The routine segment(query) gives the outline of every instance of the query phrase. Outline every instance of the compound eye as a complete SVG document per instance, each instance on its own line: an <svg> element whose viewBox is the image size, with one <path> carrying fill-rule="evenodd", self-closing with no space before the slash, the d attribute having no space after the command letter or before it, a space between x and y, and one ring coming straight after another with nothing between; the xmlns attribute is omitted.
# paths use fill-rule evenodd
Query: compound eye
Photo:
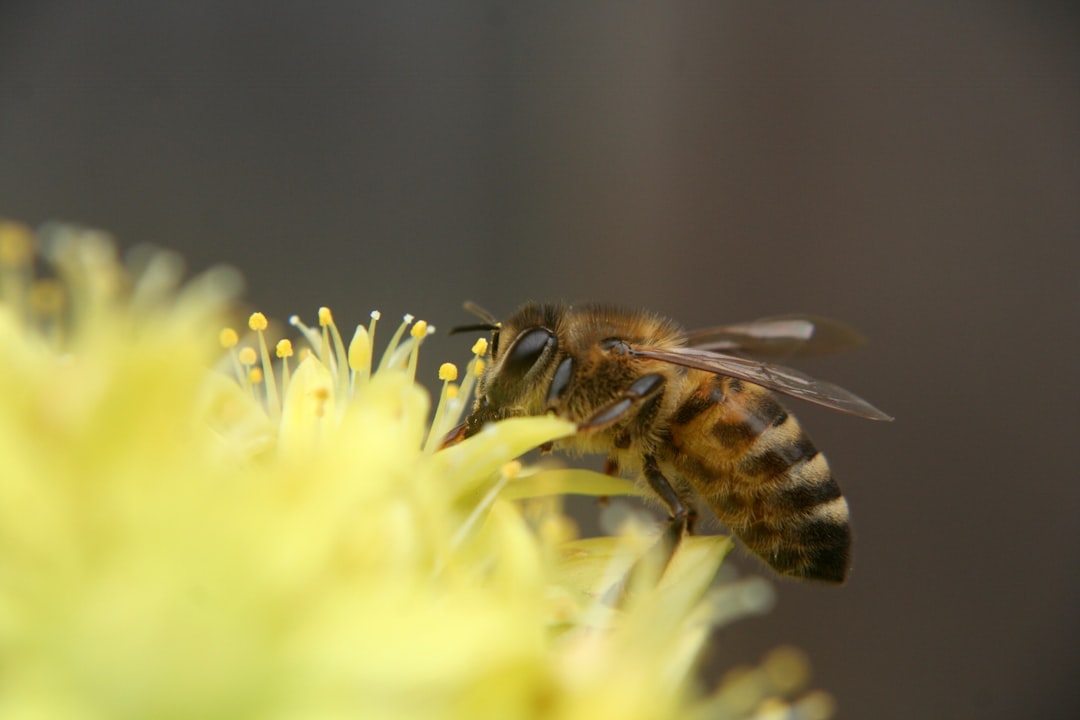
<svg viewBox="0 0 1080 720"><path fill-rule="evenodd" d="M517 377L523 377L537 362L549 347L555 347L556 339L553 333L545 328L535 328L520 335L509 350L502 366L502 372Z"/></svg>

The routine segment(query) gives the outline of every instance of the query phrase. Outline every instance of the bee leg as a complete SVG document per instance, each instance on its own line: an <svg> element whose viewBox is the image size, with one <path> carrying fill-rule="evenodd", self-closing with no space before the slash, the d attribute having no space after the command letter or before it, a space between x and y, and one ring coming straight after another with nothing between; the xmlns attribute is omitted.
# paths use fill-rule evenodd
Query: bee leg
<svg viewBox="0 0 1080 720"><path fill-rule="evenodd" d="M650 487L668 508L670 513L670 520L661 538L649 553L654 556L653 562L661 569L661 573L666 569L677 549L683 536L692 533L697 514L693 506L686 503L662 473L654 457L648 454L643 459L643 472Z"/></svg>
<svg viewBox="0 0 1080 720"><path fill-rule="evenodd" d="M648 455L643 458L643 469L650 488L660 497L671 513L667 526L657 541L632 565L627 574L605 592L604 601L615 607L621 606L627 599L628 592L643 580L652 583L658 581L666 570L677 549L682 536L690 531L696 516L696 511L685 503L661 472L654 457Z"/></svg>
<svg viewBox="0 0 1080 720"><path fill-rule="evenodd" d="M457 444L466 438L467 425L464 421L448 432L448 433L443 439L440 445L440 450Z"/></svg>
<svg viewBox="0 0 1080 720"><path fill-rule="evenodd" d="M628 412L639 406L646 400L652 397L662 389L665 379L663 375L657 374L648 374L639 378L624 391L613 401L595 411L588 419L578 425L578 432L586 432L604 429L624 418Z"/></svg>
<svg viewBox="0 0 1080 720"><path fill-rule="evenodd" d="M675 545L684 533L692 533L697 516L696 510L685 503L660 470L654 457L646 456L643 461L643 470L649 486L669 509L671 523L669 531L674 534Z"/></svg>

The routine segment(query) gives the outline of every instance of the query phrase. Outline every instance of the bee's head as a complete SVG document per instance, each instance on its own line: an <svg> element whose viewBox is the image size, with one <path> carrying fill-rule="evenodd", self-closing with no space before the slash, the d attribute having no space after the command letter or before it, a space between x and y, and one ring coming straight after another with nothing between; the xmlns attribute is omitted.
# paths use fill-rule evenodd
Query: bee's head
<svg viewBox="0 0 1080 720"><path fill-rule="evenodd" d="M477 385L477 399L473 412L468 421L470 436L488 422L512 416L541 414L544 408L550 377L554 370L559 344L556 329L560 316L557 306L530 304L521 308L505 322L499 323L485 313L486 324L459 328L453 331L487 329L491 331L491 340L485 360L486 365Z"/></svg>

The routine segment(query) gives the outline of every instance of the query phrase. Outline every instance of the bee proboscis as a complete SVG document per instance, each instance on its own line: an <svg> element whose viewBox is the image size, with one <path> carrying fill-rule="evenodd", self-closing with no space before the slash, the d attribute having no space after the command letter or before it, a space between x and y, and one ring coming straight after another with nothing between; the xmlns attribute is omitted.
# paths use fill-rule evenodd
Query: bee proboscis
<svg viewBox="0 0 1080 720"><path fill-rule="evenodd" d="M491 330L487 364L479 380L474 408L457 433L457 440L477 433L484 424L508 417L554 413L578 423L578 433L555 444L570 451L605 454L607 472L622 472L637 478L666 506L679 533L693 530L698 498L752 551L782 575L841 583L848 575L851 540L848 505L825 460L792 414L775 398L774 391L867 419L892 420L888 415L846 390L784 366L745 357L803 354L841 349L857 344L861 337L841 323L809 315L781 316L688 332L660 315L608 306L528 303L502 323L474 305L467 306L486 322L457 330Z"/></svg>

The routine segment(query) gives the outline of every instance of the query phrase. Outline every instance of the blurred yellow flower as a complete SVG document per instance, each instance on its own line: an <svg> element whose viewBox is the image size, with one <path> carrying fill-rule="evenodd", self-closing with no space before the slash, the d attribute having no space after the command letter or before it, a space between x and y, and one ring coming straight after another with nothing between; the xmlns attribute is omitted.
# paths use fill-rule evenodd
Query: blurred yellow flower
<svg viewBox="0 0 1080 720"><path fill-rule="evenodd" d="M554 417L505 421L443 451L438 442L460 418L476 372L441 367L442 392L430 423L428 394L414 379L418 348L432 328L406 318L375 366L376 313L346 348L329 308L321 308L313 328L294 318L301 348L294 357L293 342L266 342L275 325L259 312L248 317L248 336L223 326L239 282L233 273L217 270L181 285L179 260L163 252L136 253L125 267L103 234L55 225L35 234L15 223L0 223L0 718L546 718L825 717L832 708L828 696L814 692L788 704L805 686L805 662L793 651L732 677L711 694L700 692L693 670L712 626L768 604L760 583L709 587L729 543L722 537L688 539L663 572L649 561L654 534L630 522L617 536L580 539L557 499L564 492L606 495L634 492L631 483L583 471L541 471L512 461L531 448L574 431L573 425ZM34 253L41 253L55 277L35 278Z"/></svg>

